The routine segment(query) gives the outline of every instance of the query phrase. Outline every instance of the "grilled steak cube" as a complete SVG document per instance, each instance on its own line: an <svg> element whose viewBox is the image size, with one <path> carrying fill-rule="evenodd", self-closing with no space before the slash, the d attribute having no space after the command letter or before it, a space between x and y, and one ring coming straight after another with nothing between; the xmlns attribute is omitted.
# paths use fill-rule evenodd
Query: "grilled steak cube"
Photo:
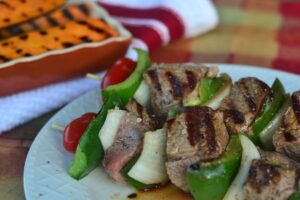
<svg viewBox="0 0 300 200"><path fill-rule="evenodd" d="M225 123L230 132L233 133L248 132L251 125L254 122L255 118L260 112L266 99L270 94L271 90L267 84L260 80L252 77L243 78L236 82L233 86L229 96L222 101L220 109L224 111L224 115Z"/></svg>
<svg viewBox="0 0 300 200"><path fill-rule="evenodd" d="M273 134L273 143L276 150L277 151L285 154L291 158L299 162L300 160L300 105L300 91L296 91L298 92L293 93L291 98L292 102L291 108L290 106L287 111L283 117L280 129Z"/></svg>
<svg viewBox="0 0 300 200"><path fill-rule="evenodd" d="M126 110L131 113L135 115L140 119L141 119L141 123L148 129L152 131L162 128L163 125L165 121L165 118L160 116L158 116L149 110L148 110L140 104L134 99L131 99L126 106Z"/></svg>
<svg viewBox="0 0 300 200"><path fill-rule="evenodd" d="M249 172L248 180L246 182L243 188L245 195L245 199L266 200L287 200L292 193L296 191L297 177L298 177L297 172L295 168L291 168L284 165L279 165L268 162L264 160L260 160L254 159L252 162Z"/></svg>
<svg viewBox="0 0 300 200"><path fill-rule="evenodd" d="M198 163L199 161L199 160L198 156L192 156L194 157L184 158L179 160L169 161L166 164L167 171L169 178L173 184L182 189L183 191L188 192L189 190L186 179L187 179L186 172L189 166L190 166L195 163Z"/></svg>
<svg viewBox="0 0 300 200"><path fill-rule="evenodd" d="M112 178L118 181L124 182L125 181L120 171L126 164L129 161L136 156L141 152L142 144L142 139L145 132L150 130L142 124L140 118L134 114L130 113L126 113L122 118L116 135L113 143L105 152L104 160L103 161L103 165L106 171L110 174Z"/></svg>
<svg viewBox="0 0 300 200"><path fill-rule="evenodd" d="M215 67L211 67L211 68L200 65L192 64L153 64L151 68L147 70L144 74L144 78L146 82L150 86L151 94L151 103L153 108L155 112L164 115L166 115L171 108L180 109L182 102L183 98L187 98L198 97L198 93L199 81L204 76L213 77L218 73L218 69Z"/></svg>
<svg viewBox="0 0 300 200"><path fill-rule="evenodd" d="M218 158L224 151L227 145L229 137L223 120L223 113L219 111L215 111L208 107L195 106L188 108L174 119L169 121L167 127L167 172L172 183L184 190L187 191L188 189L186 181L186 169L190 164L201 161L209 161Z"/></svg>
<svg viewBox="0 0 300 200"><path fill-rule="evenodd" d="M289 130L281 129L277 131L276 132L273 136L273 143L275 147L276 151L280 152L285 154L291 158L299 162L300 160L300 129L295 129Z"/></svg>
<svg viewBox="0 0 300 200"><path fill-rule="evenodd" d="M289 158L285 155L284 154L273 151L267 151L259 150L261 157L261 159L268 163L281 166L285 168L296 168L296 169L298 172L300 168L300 164L293 160Z"/></svg>

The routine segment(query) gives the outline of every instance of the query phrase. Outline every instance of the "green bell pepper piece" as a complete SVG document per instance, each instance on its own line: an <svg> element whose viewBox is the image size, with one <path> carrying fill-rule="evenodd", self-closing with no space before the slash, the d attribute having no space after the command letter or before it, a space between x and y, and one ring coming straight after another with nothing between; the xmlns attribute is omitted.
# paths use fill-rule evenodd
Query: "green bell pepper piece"
<svg viewBox="0 0 300 200"><path fill-rule="evenodd" d="M289 198L289 200L300 200L300 191L297 191L293 193Z"/></svg>
<svg viewBox="0 0 300 200"><path fill-rule="evenodd" d="M262 112L258 118L257 117L252 127L253 133L253 134L250 138L253 142L255 144L261 146L261 142L259 138L259 135L262 130L269 124L280 108L283 104L286 96L285 95L285 90L281 82L278 78L276 78L272 86L272 90L273 94L272 98L267 99Z"/></svg>
<svg viewBox="0 0 300 200"><path fill-rule="evenodd" d="M201 105L209 101L217 92L221 87L223 85L224 81L223 77L216 77L212 78L210 77L206 77L202 79L201 79L200 83L199 92L199 97L200 105Z"/></svg>
<svg viewBox="0 0 300 200"><path fill-rule="evenodd" d="M187 99L183 101L184 106L189 106L202 105L211 100L213 96L217 93L220 88L221 88L225 81L223 77L213 77L215 78L209 77L205 77L200 80L199 91L199 97L192 99Z"/></svg>
<svg viewBox="0 0 300 200"><path fill-rule="evenodd" d="M118 94L122 101L125 106L128 102L134 95L140 84L143 79L143 73L149 66L150 68L151 62L148 53L140 49L136 49L136 50L138 54L138 59L137 66L131 75L124 81L120 83L109 86L103 90L102 91L102 95L104 99L105 102L114 90L117 94Z"/></svg>
<svg viewBox="0 0 300 200"><path fill-rule="evenodd" d="M177 113L177 110L174 108L173 108L169 110L167 116L167 121L172 119L176 117Z"/></svg>
<svg viewBox="0 0 300 200"><path fill-rule="evenodd" d="M123 105L121 100L117 94L113 92L108 99L103 105L101 109L96 116L91 122L85 131L81 138L77 147L73 161L69 169L69 175L75 179L79 180L85 176L98 166L102 160L104 155L104 151L101 143L98 136L99 132L103 125L105 121L107 114L108 110L113 108L117 106L121 108Z"/></svg>
<svg viewBox="0 0 300 200"><path fill-rule="evenodd" d="M128 173L138 160L139 156L137 156L131 160L123 167L121 171L122 175L126 178L128 184L139 190L144 190L154 188L158 185L154 184L145 184L138 181L128 175Z"/></svg>
<svg viewBox="0 0 300 200"><path fill-rule="evenodd" d="M239 169L240 164L242 155L242 147L238 135L232 135L230 139L229 143L225 151L221 157L217 160L207 163L203 163L190 166L187 171L187 180L189 188L193 196L197 200L220 200L223 198L235 177Z"/></svg>

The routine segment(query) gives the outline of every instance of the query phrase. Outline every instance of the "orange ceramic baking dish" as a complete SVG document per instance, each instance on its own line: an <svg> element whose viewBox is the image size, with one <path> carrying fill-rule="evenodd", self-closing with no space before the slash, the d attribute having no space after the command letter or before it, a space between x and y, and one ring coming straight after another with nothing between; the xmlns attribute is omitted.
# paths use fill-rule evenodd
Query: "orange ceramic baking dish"
<svg viewBox="0 0 300 200"><path fill-rule="evenodd" d="M70 0L66 6L74 4L80 4L88 2L92 5L92 17L101 18L116 30L119 34L117 37L113 37L97 42L79 44L66 49L54 50L34 56L28 57L23 57L0 64L0 96L4 96L26 90L32 89L52 83L66 80L74 77L81 76L89 72L94 72L102 70L112 65L115 60L123 56L124 56L131 41L131 36L129 32L121 26L122 25L113 19L100 7L90 0Z"/></svg>

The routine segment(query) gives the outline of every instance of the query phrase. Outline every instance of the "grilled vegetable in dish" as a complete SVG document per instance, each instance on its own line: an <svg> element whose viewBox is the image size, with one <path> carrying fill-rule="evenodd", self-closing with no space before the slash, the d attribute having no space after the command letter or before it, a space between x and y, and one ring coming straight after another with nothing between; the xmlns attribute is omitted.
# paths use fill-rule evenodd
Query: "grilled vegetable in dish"
<svg viewBox="0 0 300 200"><path fill-rule="evenodd" d="M71 47L75 45L87 42L95 42L103 40L108 38L117 36L118 34L114 29L107 24L102 21L98 19L88 17L83 20L77 21L71 21L62 26L52 27L46 30L38 31L31 32L9 38L1 41L0 44L1 48L0 57L0 64L17 58L34 56L43 53L53 50L57 50Z"/></svg>
<svg viewBox="0 0 300 200"><path fill-rule="evenodd" d="M71 5L60 10L60 9L46 14L38 17L38 18L12 26L7 27L2 29L0 29L0 39L4 39L10 37L24 33L37 30L44 30L51 27L56 26L60 26L64 25L68 22L73 20L77 21L82 20L86 17L90 16L91 8L89 4L85 3L83 4L75 5Z"/></svg>
<svg viewBox="0 0 300 200"><path fill-rule="evenodd" d="M289 157L299 162L300 160L300 91L299 91L292 93L291 100L291 104L286 112L283 117L282 120L280 129L273 135L273 143L275 147L276 151L285 154Z"/></svg>
<svg viewBox="0 0 300 200"><path fill-rule="evenodd" d="M1 1L0 2L0 28L2 28L16 24L36 17L40 15L42 15L59 7L63 5L66 1L64 0L42 0L44 1L38 0L3 0Z"/></svg>

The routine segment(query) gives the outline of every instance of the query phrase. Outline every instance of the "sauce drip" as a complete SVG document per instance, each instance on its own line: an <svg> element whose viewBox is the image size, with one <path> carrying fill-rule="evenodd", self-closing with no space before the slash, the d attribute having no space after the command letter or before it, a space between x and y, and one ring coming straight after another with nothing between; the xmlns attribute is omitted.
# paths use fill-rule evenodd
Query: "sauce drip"
<svg viewBox="0 0 300 200"><path fill-rule="evenodd" d="M178 188L172 184L169 184L167 185L157 189L145 192L139 191L133 194L135 194L136 195L130 194L131 196L126 198L129 200L193 200L193 197L189 194L185 193Z"/></svg>

